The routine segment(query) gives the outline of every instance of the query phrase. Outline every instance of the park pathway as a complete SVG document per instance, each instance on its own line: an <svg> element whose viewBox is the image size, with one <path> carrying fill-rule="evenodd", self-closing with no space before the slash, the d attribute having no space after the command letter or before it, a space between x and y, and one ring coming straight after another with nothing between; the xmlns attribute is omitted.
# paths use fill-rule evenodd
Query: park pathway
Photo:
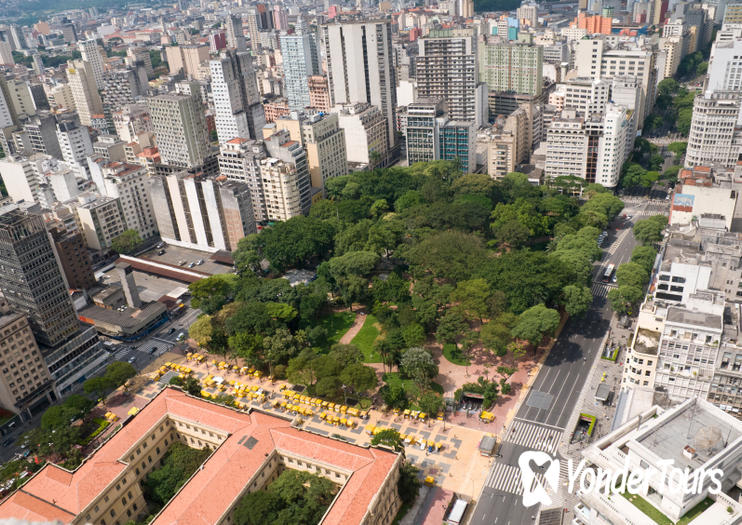
<svg viewBox="0 0 742 525"><path fill-rule="evenodd" d="M344 335L340 338L339 343L342 344L350 344L353 339L358 333L361 329L364 323L367 316L365 313L361 314L359 312L356 316L353 324Z"/></svg>

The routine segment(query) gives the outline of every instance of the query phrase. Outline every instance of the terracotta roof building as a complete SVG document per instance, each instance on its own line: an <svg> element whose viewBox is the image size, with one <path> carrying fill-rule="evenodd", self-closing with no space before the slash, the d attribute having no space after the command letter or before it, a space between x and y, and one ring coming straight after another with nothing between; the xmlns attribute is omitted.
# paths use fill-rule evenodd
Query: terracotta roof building
<svg viewBox="0 0 742 525"><path fill-rule="evenodd" d="M233 508L245 494L262 489L287 468L312 472L340 485L340 490L322 520L322 525L385 524L392 521L401 504L396 490L402 456L385 450L356 446L293 428L290 421L258 411L243 412L192 397L175 388L166 388L135 416L129 420L103 445L74 471L68 471L56 465L48 464L0 505L0 521L11 518L33 521L56 521L75 524L115 525L128 522L148 510L139 482L157 467L170 446L176 439L194 448L208 448L213 451L198 470L155 517L152 524L231 524Z"/></svg>

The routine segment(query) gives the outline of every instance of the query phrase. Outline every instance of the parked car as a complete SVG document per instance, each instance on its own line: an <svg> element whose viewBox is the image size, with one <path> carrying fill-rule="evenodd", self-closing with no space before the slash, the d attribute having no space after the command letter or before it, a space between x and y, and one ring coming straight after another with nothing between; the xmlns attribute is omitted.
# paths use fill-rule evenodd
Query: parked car
<svg viewBox="0 0 742 525"><path fill-rule="evenodd" d="M4 447L8 447L12 445L14 443L14 439L12 438L8 438L2 442L2 446Z"/></svg>
<svg viewBox="0 0 742 525"><path fill-rule="evenodd" d="M173 334L175 332L175 328L170 328L167 333L169 335Z"/></svg>
<svg viewBox="0 0 742 525"><path fill-rule="evenodd" d="M158 256L159 254L160 256L165 254L166 253L164 249L160 249L158 252Z"/></svg>

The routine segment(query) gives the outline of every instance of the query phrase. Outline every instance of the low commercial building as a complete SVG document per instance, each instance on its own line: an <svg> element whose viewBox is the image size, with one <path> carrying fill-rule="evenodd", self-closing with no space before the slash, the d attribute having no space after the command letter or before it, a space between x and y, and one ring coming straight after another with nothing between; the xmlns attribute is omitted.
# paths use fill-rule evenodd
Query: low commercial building
<svg viewBox="0 0 742 525"><path fill-rule="evenodd" d="M294 428L290 421L255 410L243 412L189 396L178 389L170 387L162 391L73 472L49 463L0 505L0 520L15 518L31 521L52 521L77 524L127 522L147 515L147 503L141 488L141 481L156 468L173 443L179 441L193 447L213 451L197 471L151 521L153 525L194 522L222 525L232 523L233 509L244 495L263 489L285 469L307 471L328 479L342 487L321 522L326 525L380 525L392 522L401 504L397 491L402 456L387 450L360 447Z"/></svg>
<svg viewBox="0 0 742 525"><path fill-rule="evenodd" d="M652 521L639 505L648 505L674 523L708 497L714 502L692 520L698 523L739 523L742 518L742 506L731 493L740 479L739 463L742 458L742 422L702 399L692 398L668 410L655 406L639 415L595 442L583 451L582 455L587 462L586 468L597 467L614 474L628 470L623 476L624 481L640 476L647 482L639 484L637 495L625 496L600 490L578 491L581 502L574 509L573 525L602 525L622 523L647 523ZM720 491L716 493L711 475L698 476L700 472L708 473L720 468ZM681 475L677 475L672 469L679 469ZM702 481L690 483L698 478Z"/></svg>

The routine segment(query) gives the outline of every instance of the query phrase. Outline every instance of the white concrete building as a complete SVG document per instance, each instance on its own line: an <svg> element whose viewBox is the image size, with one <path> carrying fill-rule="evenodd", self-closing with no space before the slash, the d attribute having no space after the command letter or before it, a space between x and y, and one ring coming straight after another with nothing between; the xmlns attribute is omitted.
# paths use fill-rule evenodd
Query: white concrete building
<svg viewBox="0 0 742 525"><path fill-rule="evenodd" d="M90 64L93 78L98 89L101 90L105 88L104 75L104 68L103 59L96 40L94 39L90 39L78 42L78 47L81 54L82 60Z"/></svg>
<svg viewBox="0 0 742 525"><path fill-rule="evenodd" d="M153 129L156 136L158 149L164 164L178 167L189 168L202 166L209 152L209 141L204 113L199 93L188 95L169 93L148 98L148 104Z"/></svg>
<svg viewBox="0 0 742 525"><path fill-rule="evenodd" d="M729 91L708 91L702 95L695 98L685 160L685 168L691 168L698 166L719 166L733 169L737 164L742 147L742 137L739 130L742 123L742 97L739 92Z"/></svg>
<svg viewBox="0 0 742 525"><path fill-rule="evenodd" d="M57 123L57 137L62 154L63 159L74 169L81 178L89 179L90 175L87 163L87 157L93 153L93 148L89 133L87 128L78 124L76 121L65 121Z"/></svg>
<svg viewBox="0 0 742 525"><path fill-rule="evenodd" d="M78 114L81 124L87 126L92 126L92 115L98 115L103 113L103 107L94 75L93 69L90 63L80 60L75 60L68 64L67 70L67 75L70 88L74 102L74 107Z"/></svg>
<svg viewBox="0 0 742 525"><path fill-rule="evenodd" d="M332 23L322 26L322 37L325 48L331 104L336 105L367 103L377 107L385 119L387 147L391 147L396 141L395 128L396 86L390 21L377 21Z"/></svg>
<svg viewBox="0 0 742 525"><path fill-rule="evenodd" d="M388 155L388 150L386 120L379 110L374 106L366 104L357 104L336 107L332 111L338 113L338 125L344 132L348 162L368 166L370 169L384 164Z"/></svg>
<svg viewBox="0 0 742 525"><path fill-rule="evenodd" d="M220 143L225 143L234 138L258 139L262 138L261 131L265 123L265 115L256 83L256 74L254 70L250 53L244 51L240 52L230 51L223 53L220 58L209 61L212 80L212 94L214 103L215 121L218 138Z"/></svg>

